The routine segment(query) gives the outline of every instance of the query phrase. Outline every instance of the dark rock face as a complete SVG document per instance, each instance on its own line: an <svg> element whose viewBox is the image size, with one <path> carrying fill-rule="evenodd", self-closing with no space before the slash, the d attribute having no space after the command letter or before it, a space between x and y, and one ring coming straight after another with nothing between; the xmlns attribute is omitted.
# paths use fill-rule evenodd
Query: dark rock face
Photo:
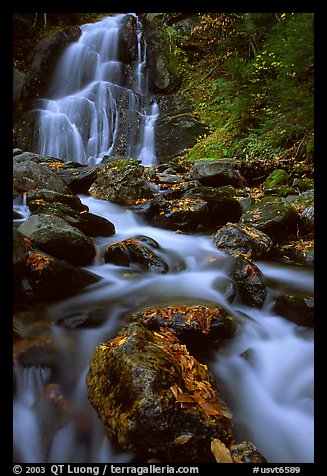
<svg viewBox="0 0 327 476"><path fill-rule="evenodd" d="M78 40L82 32L78 26L72 26L64 29L42 39L36 44L34 54L27 73L23 76L23 73L14 70L14 93L15 97L14 101L14 145L24 150L36 151L38 147L38 112L33 110L34 106L33 101L40 96L44 96L48 87L50 79L58 59L66 46L73 42Z"/></svg>
<svg viewBox="0 0 327 476"><path fill-rule="evenodd" d="M207 203L209 216L208 224L210 228L224 225L229 221L233 222L238 221L241 215L241 206L239 200L236 199L234 195L235 189L231 186L226 185L217 188L206 186L193 187L186 191L183 195L184 198L202 199Z"/></svg>
<svg viewBox="0 0 327 476"><path fill-rule="evenodd" d="M229 272L232 279L236 284L236 298L237 294L244 304L253 307L261 307L263 304L266 297L266 288L263 281L263 275L257 266L250 260L242 256L230 257L230 265Z"/></svg>
<svg viewBox="0 0 327 476"><path fill-rule="evenodd" d="M157 255L147 247L143 245L134 239L131 238L126 240L109 245L104 255L104 260L105 262L123 266L140 266L142 270L157 273L164 273L168 272L168 265Z"/></svg>
<svg viewBox="0 0 327 476"><path fill-rule="evenodd" d="M310 327L314 327L314 299L311 297L305 297L289 295L281 295L276 298L275 308L274 308L276 312L284 317L289 320L296 323L296 324Z"/></svg>
<svg viewBox="0 0 327 476"><path fill-rule="evenodd" d="M27 101L44 94L55 66L60 55L66 46L73 42L78 40L82 32L78 26L72 26L74 27L69 27L52 35L45 37L38 42L35 49L34 57L29 69L27 81L21 97Z"/></svg>
<svg viewBox="0 0 327 476"><path fill-rule="evenodd" d="M237 187L242 187L246 185L246 182L236 167L235 160L221 159L220 160L204 162L204 161L196 162L192 167L189 174L192 179L199 180L202 184L215 187L226 185L231 185Z"/></svg>
<svg viewBox="0 0 327 476"><path fill-rule="evenodd" d="M145 217L152 225L164 228L172 229L176 229L188 231L197 231L197 230L208 226L209 216L207 203L201 199L183 198L179 199L167 200L163 199L153 201L143 212Z"/></svg>
<svg viewBox="0 0 327 476"><path fill-rule="evenodd" d="M114 339L96 348L87 377L88 397L111 437L120 444L122 448L152 457L161 458L166 462L214 462L210 445L212 438L219 438L226 446L231 443L233 431L231 420L232 416L226 405L221 399L217 389L205 366L195 360L172 332L163 329L158 332L151 332L140 324L132 323ZM184 444L179 444L181 437L185 437Z"/></svg>
<svg viewBox="0 0 327 476"><path fill-rule="evenodd" d="M271 248L273 244L268 235L253 227L246 226L240 223L228 223L215 234L213 241L214 245L219 249L225 250L230 254L234 256L241 254L245 255L249 258L254 259L259 259L265 256Z"/></svg>
<svg viewBox="0 0 327 476"><path fill-rule="evenodd" d="M197 138L207 132L207 128L192 114L187 112L176 115L172 114L167 114L165 117L160 115L156 123L155 131L156 149L156 154L160 163L164 163L176 157L184 154L187 150L195 145Z"/></svg>
<svg viewBox="0 0 327 476"><path fill-rule="evenodd" d="M42 252L33 246L30 240L27 239L18 229L14 228L13 231L14 238L13 251L13 292L16 302L34 301L38 302L43 301L49 301L69 296L79 291L87 286L97 282L101 279L92 273L74 266L68 262Z"/></svg>

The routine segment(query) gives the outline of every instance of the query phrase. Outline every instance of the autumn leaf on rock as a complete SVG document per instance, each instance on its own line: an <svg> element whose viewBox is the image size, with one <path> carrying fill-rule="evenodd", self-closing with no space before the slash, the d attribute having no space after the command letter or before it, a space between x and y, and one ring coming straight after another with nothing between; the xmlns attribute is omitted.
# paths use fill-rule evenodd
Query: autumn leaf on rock
<svg viewBox="0 0 327 476"><path fill-rule="evenodd" d="M178 445L182 445L188 442L193 436L194 435L187 434L183 434L176 438L173 442L173 444Z"/></svg>
<svg viewBox="0 0 327 476"><path fill-rule="evenodd" d="M233 458L232 460L231 454L229 450L225 445L223 442L218 439L213 439L211 442L211 450L215 458L218 463L233 463Z"/></svg>
<svg viewBox="0 0 327 476"><path fill-rule="evenodd" d="M28 256L26 263L27 265L32 267L34 269L33 270L41 272L43 269L49 266L49 263L51 263L54 261L53 258L42 253L33 253Z"/></svg>

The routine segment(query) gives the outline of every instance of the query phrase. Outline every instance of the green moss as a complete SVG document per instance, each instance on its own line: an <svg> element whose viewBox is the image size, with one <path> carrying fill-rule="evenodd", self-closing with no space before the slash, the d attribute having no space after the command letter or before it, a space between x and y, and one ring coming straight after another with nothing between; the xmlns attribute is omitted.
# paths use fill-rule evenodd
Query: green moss
<svg viewBox="0 0 327 476"><path fill-rule="evenodd" d="M289 177L286 171L282 169L276 169L268 176L263 185L264 189L274 189L280 186L281 185L285 185L287 182Z"/></svg>

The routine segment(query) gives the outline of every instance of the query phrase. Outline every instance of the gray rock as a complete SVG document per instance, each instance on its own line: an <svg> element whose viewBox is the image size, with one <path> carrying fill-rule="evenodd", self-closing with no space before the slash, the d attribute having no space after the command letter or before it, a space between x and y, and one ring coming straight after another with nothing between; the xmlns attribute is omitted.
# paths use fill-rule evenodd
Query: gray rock
<svg viewBox="0 0 327 476"><path fill-rule="evenodd" d="M199 180L202 184L217 187L225 185L231 185L237 187L244 187L246 184L246 180L242 176L236 167L236 162L232 159L220 159L213 161L201 161L194 163L189 173L189 175L192 179Z"/></svg>
<svg viewBox="0 0 327 476"><path fill-rule="evenodd" d="M13 183L14 191L21 194L40 188L46 188L64 194L71 194L64 181L45 164L41 164L28 157L16 156L13 165Z"/></svg>
<svg viewBox="0 0 327 476"><path fill-rule="evenodd" d="M218 230L213 239L213 243L217 248L225 251L234 256L241 254L245 255L249 258L254 259L260 259L268 253L272 247L273 243L269 236L257 229L256 228L247 226L241 223L227 223L225 226Z"/></svg>
<svg viewBox="0 0 327 476"><path fill-rule="evenodd" d="M53 215L40 214L36 215L32 215L28 218L19 226L19 231L29 238L37 248L53 256L67 261L75 265L84 266L90 264L95 256L95 249L92 239L85 235L78 229L70 225L63 219Z"/></svg>
<svg viewBox="0 0 327 476"><path fill-rule="evenodd" d="M99 173L97 178L88 191L92 197L107 200L124 205L130 205L142 198L151 198L152 194L147 184L148 178L148 171L144 167L140 165L138 161L133 159L122 159L110 163Z"/></svg>
<svg viewBox="0 0 327 476"><path fill-rule="evenodd" d="M300 217L293 207L284 203L282 198L274 197L269 197L258 202L248 211L241 216L240 221L243 224L254 227L268 235L274 243L279 241L289 235L295 236L297 231L297 225L300 221Z"/></svg>

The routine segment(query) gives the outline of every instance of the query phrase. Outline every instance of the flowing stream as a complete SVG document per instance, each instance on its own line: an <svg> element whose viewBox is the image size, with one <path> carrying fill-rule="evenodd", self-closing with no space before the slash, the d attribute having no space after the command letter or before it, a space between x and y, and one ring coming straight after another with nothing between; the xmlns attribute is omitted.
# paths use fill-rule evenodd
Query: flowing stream
<svg viewBox="0 0 327 476"><path fill-rule="evenodd" d="M313 330L289 322L272 311L276 293L298 292L313 296L313 273L311 269L263 261L257 263L267 282L268 295L262 309L249 308L239 301L229 304L228 291L231 282L226 255L214 247L210 236L195 234L180 234L150 226L140 217L127 208L84 195L81 198L91 212L109 219L115 225L116 234L109 238L95 237L97 253L93 263L86 268L103 278L80 294L46 307L43 318L53 323L52 336L58 347L58 369L54 378L49 368L35 367L17 367L14 407L14 444L21 462L36 462L72 463L131 462L135 456L118 448L106 437L104 428L87 399L85 379L95 347L115 335L126 323L127 314L145 306L202 303L217 303L229 310L237 318L238 329L234 337L225 341L220 349L202 349L202 358L220 383L223 395L234 415L235 436L237 441L244 439L252 441L270 463L290 463L313 462L313 349ZM142 38L142 26L137 18L137 53L132 68L136 85L134 90L121 83L124 64L119 61L119 32L126 19L126 15L116 15L91 25L83 25L81 39L67 48L56 71L50 99L41 100L40 119L41 134L40 153L85 163L97 162L105 155L115 154L120 132L119 121L131 107L133 121L137 115L141 126L123 153L139 157L144 166L155 164L154 130L158 109L155 101L149 99L146 83L146 45ZM155 239L161 248L155 251L170 265L168 274L145 273L140 270L104 263L103 254L109 243L140 235ZM48 455L42 451L42 438L34 405L39 393L53 377L71 406L71 419L55 433ZM29 214L24 201L14 205L26 218ZM85 67L85 57L92 59L93 69ZM87 131L81 123L83 117Z"/></svg>

